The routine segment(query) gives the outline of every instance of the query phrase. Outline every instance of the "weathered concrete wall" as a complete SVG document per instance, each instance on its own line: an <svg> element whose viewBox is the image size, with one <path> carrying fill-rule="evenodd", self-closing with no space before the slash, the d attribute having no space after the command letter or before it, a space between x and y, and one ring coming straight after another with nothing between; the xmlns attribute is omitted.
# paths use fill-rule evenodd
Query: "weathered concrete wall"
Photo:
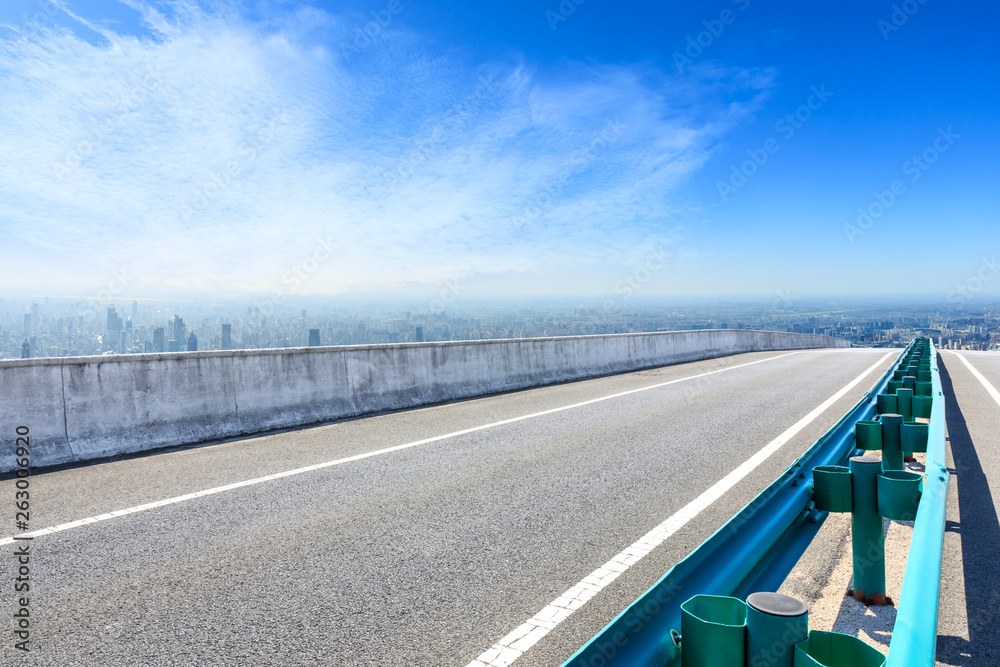
<svg viewBox="0 0 1000 667"><path fill-rule="evenodd" d="M31 428L32 467L92 459L324 421L383 410L394 409L743 352L849 346L848 341L815 335L728 330L452 342L55 358L0 361L0 432L4 445L0 460L0 471L14 470L13 439L17 425Z"/></svg>

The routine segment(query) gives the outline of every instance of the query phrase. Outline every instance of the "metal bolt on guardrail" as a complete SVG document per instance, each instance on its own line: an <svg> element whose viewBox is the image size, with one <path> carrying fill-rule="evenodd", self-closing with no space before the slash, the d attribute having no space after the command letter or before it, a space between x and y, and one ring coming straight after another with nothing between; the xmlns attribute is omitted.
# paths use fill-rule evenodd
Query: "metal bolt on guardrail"
<svg viewBox="0 0 1000 667"><path fill-rule="evenodd" d="M886 393L877 396L878 419L858 421L855 425L857 448L868 451L882 451L882 458L863 456L852 457L848 466L821 466L814 468L814 493L816 509L832 512L852 512L852 549L854 588L847 593L866 604L883 605L893 603L886 595L885 574L885 547L882 517L909 522L915 519L923 489L923 475L905 470L904 461L915 452L926 452L929 426L923 421L930 417L933 398L928 390L920 386L921 395L915 395L919 375L924 367L930 374L930 349L918 339L901 359Z"/></svg>

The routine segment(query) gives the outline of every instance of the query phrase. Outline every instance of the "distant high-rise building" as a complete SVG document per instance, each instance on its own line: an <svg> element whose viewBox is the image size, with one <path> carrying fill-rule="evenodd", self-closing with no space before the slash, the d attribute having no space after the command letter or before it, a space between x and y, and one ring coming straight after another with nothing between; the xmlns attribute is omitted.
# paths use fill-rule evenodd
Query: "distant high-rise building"
<svg viewBox="0 0 1000 667"><path fill-rule="evenodd" d="M232 324L222 324L222 349L227 350L232 349L231 332Z"/></svg>
<svg viewBox="0 0 1000 667"><path fill-rule="evenodd" d="M309 329L309 346L320 346L320 329Z"/></svg>
<svg viewBox="0 0 1000 667"><path fill-rule="evenodd" d="M131 318L133 322L137 321L138 309L136 300L134 300L132 305L131 314Z"/></svg>
<svg viewBox="0 0 1000 667"><path fill-rule="evenodd" d="M129 342L128 337L128 333L125 331L121 331L119 334L120 341L119 339L118 350L119 354L124 354L128 352L128 346Z"/></svg>
<svg viewBox="0 0 1000 667"><path fill-rule="evenodd" d="M106 324L106 330L109 334L114 331L118 330L117 323L117 316L115 308L112 306L107 307Z"/></svg>
<svg viewBox="0 0 1000 667"><path fill-rule="evenodd" d="M179 341L175 340L169 340L167 344L167 352L180 352L180 345Z"/></svg>
<svg viewBox="0 0 1000 667"><path fill-rule="evenodd" d="M164 342L165 338L165 333L162 327L154 330L153 336L152 349L153 352L165 352L165 346Z"/></svg>
<svg viewBox="0 0 1000 667"><path fill-rule="evenodd" d="M187 351L198 351L198 339L193 331L187 339Z"/></svg>
<svg viewBox="0 0 1000 667"><path fill-rule="evenodd" d="M179 341L186 341L187 337L186 326L183 320L180 316L175 315L172 325L172 339Z"/></svg>
<svg viewBox="0 0 1000 667"><path fill-rule="evenodd" d="M151 342L147 340L143 343L145 353L151 353L153 350L153 346Z"/></svg>
<svg viewBox="0 0 1000 667"><path fill-rule="evenodd" d="M22 344L21 358L25 359L30 357L31 350L30 349L30 343L26 338Z"/></svg>
<svg viewBox="0 0 1000 667"><path fill-rule="evenodd" d="M24 333L26 338L30 331L31 317L30 313L24 313Z"/></svg>
<svg viewBox="0 0 1000 667"><path fill-rule="evenodd" d="M424 338L423 327L417 326L415 329L415 338L416 342L424 342Z"/></svg>
<svg viewBox="0 0 1000 667"><path fill-rule="evenodd" d="M304 321L307 317L307 310L303 309L301 311L301 317Z"/></svg>

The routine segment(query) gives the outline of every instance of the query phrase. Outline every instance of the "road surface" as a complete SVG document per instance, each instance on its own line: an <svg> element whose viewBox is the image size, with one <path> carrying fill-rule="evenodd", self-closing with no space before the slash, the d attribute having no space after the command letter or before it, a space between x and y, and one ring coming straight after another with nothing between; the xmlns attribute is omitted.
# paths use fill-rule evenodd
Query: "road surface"
<svg viewBox="0 0 1000 667"><path fill-rule="evenodd" d="M898 351L851 349L744 354L297 429L89 465L32 473L30 530L57 528L30 541L30 652L16 651L12 633L5 633L0 664L59 665L469 665L553 602L794 426L792 437L654 548L518 653L515 665L559 665L611 619L750 500L856 403L894 359ZM0 495L9 513L0 536L14 537L14 478L0 480ZM2 580L12 582L18 568L14 552L23 542L0 541ZM9 620L17 601L10 582L0 591L0 608ZM988 369L1000 384L1000 362ZM826 402L826 409L798 423Z"/></svg>

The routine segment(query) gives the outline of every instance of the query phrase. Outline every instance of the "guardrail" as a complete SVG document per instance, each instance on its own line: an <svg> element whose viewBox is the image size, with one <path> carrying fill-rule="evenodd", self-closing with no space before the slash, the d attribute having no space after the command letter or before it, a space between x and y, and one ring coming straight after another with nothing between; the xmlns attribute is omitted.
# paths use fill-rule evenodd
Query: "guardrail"
<svg viewBox="0 0 1000 667"><path fill-rule="evenodd" d="M680 635L683 602L696 595L733 596L742 598L759 591L777 590L804 552L828 514L815 508L812 488L814 467L842 464L858 452L855 446L855 423L875 415L876 397L888 386L898 362L913 348L914 340L856 405L778 478L714 534L675 566L567 661L563 667L668 667L680 664Z"/></svg>
<svg viewBox="0 0 1000 667"><path fill-rule="evenodd" d="M929 340L915 339L871 389L832 429L740 512L678 564L567 661L563 667L676 667L682 663L682 646L689 646L683 665L793 665L814 665L933 666L948 477L944 455L944 404L935 351ZM777 590L804 552L828 514L827 510L854 511L855 583L859 582L860 543L869 555L873 543L882 544L882 516L916 519L889 659L852 636L808 631L806 607L791 598L760 592ZM861 577L871 589L859 593L868 602L884 603L884 560L876 558L877 564ZM907 447L923 452L926 445L927 480L921 495L919 475L902 470ZM760 662L751 658L751 647L763 643L778 657ZM883 450L882 460L858 457L866 448ZM816 467L820 467L819 488L813 487ZM929 427L916 421L929 416ZM852 459L850 469L841 465Z"/></svg>
<svg viewBox="0 0 1000 667"><path fill-rule="evenodd" d="M946 521L946 504L950 475L946 466L945 447L945 415L943 391L938 368L938 356L932 342L928 341L930 347L932 394L934 398L931 408L925 469L926 473L923 495L917 510L897 614L887 662L888 667L912 667L931 666L935 664L939 595L943 546Z"/></svg>

